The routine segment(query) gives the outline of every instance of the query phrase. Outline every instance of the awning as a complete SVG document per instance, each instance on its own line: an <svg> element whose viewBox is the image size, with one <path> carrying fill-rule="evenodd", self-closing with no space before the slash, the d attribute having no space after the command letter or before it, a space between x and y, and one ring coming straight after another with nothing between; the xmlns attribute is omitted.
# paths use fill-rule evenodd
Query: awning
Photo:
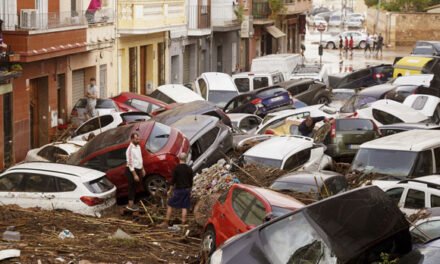
<svg viewBox="0 0 440 264"><path fill-rule="evenodd" d="M269 27L265 27L266 31L273 36L273 37L278 39L279 38L286 36L286 34L284 33L279 29L275 26L267 26Z"/></svg>

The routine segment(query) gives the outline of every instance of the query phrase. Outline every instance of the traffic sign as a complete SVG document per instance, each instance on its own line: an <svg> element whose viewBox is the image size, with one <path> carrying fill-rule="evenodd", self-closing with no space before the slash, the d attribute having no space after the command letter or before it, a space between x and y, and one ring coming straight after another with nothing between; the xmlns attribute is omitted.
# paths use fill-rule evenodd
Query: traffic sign
<svg viewBox="0 0 440 264"><path fill-rule="evenodd" d="M321 32L325 31L326 30L326 26L322 23L321 23L317 26L317 30Z"/></svg>

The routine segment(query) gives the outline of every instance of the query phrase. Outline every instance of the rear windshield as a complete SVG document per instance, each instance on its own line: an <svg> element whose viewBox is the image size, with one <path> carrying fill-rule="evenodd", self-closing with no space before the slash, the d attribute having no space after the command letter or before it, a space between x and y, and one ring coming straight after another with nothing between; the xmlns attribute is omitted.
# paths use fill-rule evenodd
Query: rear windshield
<svg viewBox="0 0 440 264"><path fill-rule="evenodd" d="M272 96L278 93L286 93L287 91L283 88L275 88L273 89L265 90L258 93L257 94L258 97L263 97L263 98Z"/></svg>
<svg viewBox="0 0 440 264"><path fill-rule="evenodd" d="M238 92L234 91L224 91L218 90L220 91L215 91L211 90L210 92L209 90L209 101L222 108L227 104L230 100L238 95Z"/></svg>
<svg viewBox="0 0 440 264"><path fill-rule="evenodd" d="M90 192L98 194L99 193L104 193L113 189L114 185L105 177L102 177L86 183L83 184L87 187L87 188Z"/></svg>
<svg viewBox="0 0 440 264"><path fill-rule="evenodd" d="M157 99L168 104L171 104L176 102L168 96L163 93L160 91L156 89L156 90L152 92L149 96L153 98Z"/></svg>
<svg viewBox="0 0 440 264"><path fill-rule="evenodd" d="M98 99L97 101L96 108L107 109L117 109L117 108L113 100L109 99Z"/></svg>
<svg viewBox="0 0 440 264"><path fill-rule="evenodd" d="M146 121L150 119L151 118L147 115L139 114L128 114L124 115L121 115L121 116L124 121L124 122L129 123L133 122Z"/></svg>
<svg viewBox="0 0 440 264"><path fill-rule="evenodd" d="M291 212L292 212L292 210L281 207L276 206L272 206L272 215L275 217L279 217Z"/></svg>
<svg viewBox="0 0 440 264"><path fill-rule="evenodd" d="M38 152L38 156L39 156L51 162L55 162L63 156L66 156L67 158L68 153L62 149L58 147L54 146L48 146L42 149Z"/></svg>
<svg viewBox="0 0 440 264"><path fill-rule="evenodd" d="M274 168L281 168L282 164L282 160L265 158L260 157L248 156L244 156L245 161L248 163L254 164L261 165Z"/></svg>
<svg viewBox="0 0 440 264"><path fill-rule="evenodd" d="M149 152L154 153L155 153L160 150L166 145L168 141L170 136L171 129L170 127L157 122L155 122L155 124L151 133L146 143L146 148Z"/></svg>
<svg viewBox="0 0 440 264"><path fill-rule="evenodd" d="M336 130L339 131L370 131L374 130L373 122L367 119L338 119L340 120L336 120Z"/></svg>
<svg viewBox="0 0 440 264"><path fill-rule="evenodd" d="M288 182L277 181L272 184L271 188L275 190L281 190L281 191L285 190L303 193L315 193L317 192L317 188L316 184L311 185L307 184L300 183Z"/></svg>

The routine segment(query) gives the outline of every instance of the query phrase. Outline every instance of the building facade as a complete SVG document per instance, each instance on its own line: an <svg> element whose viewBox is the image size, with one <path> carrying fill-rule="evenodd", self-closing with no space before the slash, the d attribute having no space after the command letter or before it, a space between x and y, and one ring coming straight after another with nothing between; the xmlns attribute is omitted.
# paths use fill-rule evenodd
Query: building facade
<svg viewBox="0 0 440 264"><path fill-rule="evenodd" d="M13 102L3 109L3 113L8 112L11 117L11 127L10 146L0 162L0 169L22 160L29 149L38 147L57 139L57 128L59 124L68 122L70 111L79 98L84 97L87 86L91 77L95 78L99 86L99 97L115 96L114 59L115 28L114 23L114 2L107 0L91 21L84 16L89 3L89 0L53 0L29 1L3 0L0 17L4 21L3 30L3 38L5 43L10 46L17 56L16 60L22 65L22 75L12 81L12 89L9 93L0 95L4 99L6 95ZM0 143L0 148L5 148L5 140ZM5 131L5 124L0 124L0 129ZM11 157L11 162L4 157ZM3 135L4 140L9 136Z"/></svg>

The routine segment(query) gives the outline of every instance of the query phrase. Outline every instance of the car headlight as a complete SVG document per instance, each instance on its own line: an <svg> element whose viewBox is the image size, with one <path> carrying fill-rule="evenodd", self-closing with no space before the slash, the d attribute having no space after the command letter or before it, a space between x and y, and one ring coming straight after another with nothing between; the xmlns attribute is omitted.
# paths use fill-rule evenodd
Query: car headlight
<svg viewBox="0 0 440 264"><path fill-rule="evenodd" d="M222 251L223 250L219 249L217 250L211 255L210 260L210 264L218 264L222 263Z"/></svg>

